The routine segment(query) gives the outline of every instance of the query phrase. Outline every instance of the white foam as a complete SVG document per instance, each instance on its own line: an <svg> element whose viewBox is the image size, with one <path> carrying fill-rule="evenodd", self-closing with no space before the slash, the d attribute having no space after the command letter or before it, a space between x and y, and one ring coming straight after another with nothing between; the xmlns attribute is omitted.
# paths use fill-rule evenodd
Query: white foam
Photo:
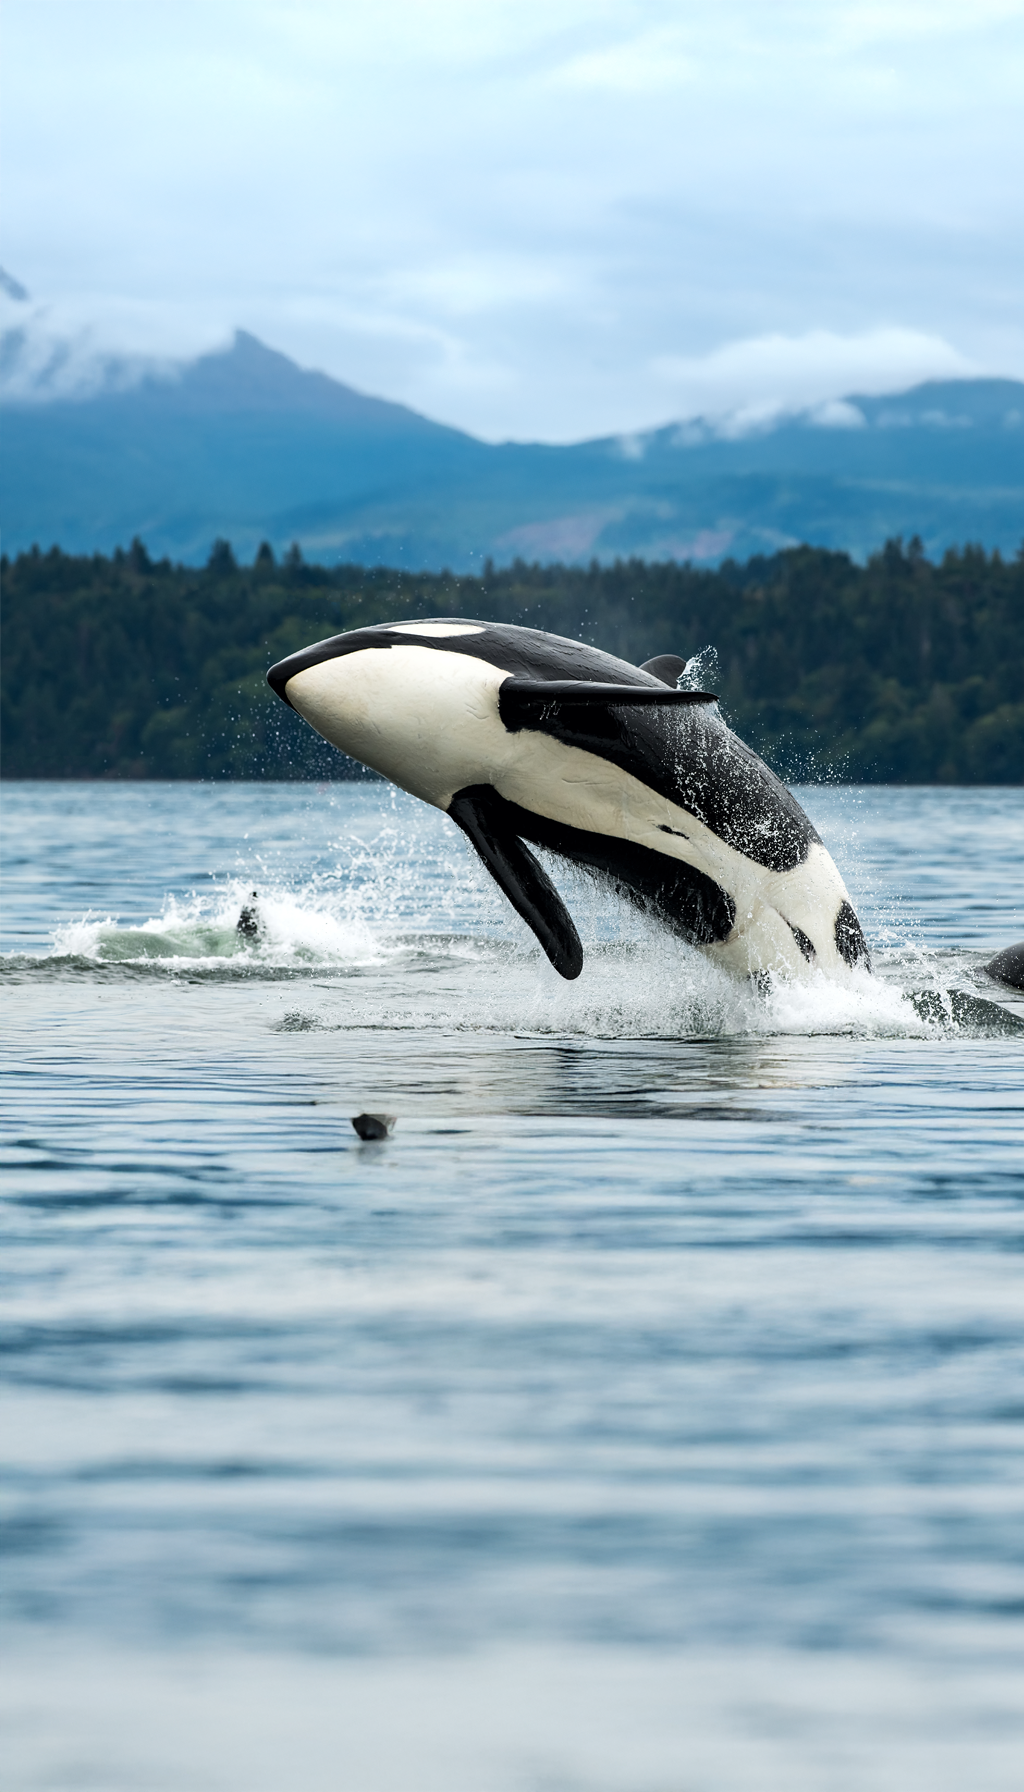
<svg viewBox="0 0 1024 1792"><path fill-rule="evenodd" d="M569 984L559 979L539 953L478 949L471 976L432 992L420 991L414 1008L392 1012L390 1019L464 1031L492 1031L614 1039L709 1036L849 1035L860 1037L924 1037L944 1032L945 1027L921 1019L899 986L859 971L836 983L823 975L798 983L773 983L766 991L735 979L681 942L660 940L638 944L589 945L581 978Z"/></svg>
<svg viewBox="0 0 1024 1792"><path fill-rule="evenodd" d="M76 957L95 958L98 954L98 943L103 932L114 928L116 924L111 916L100 918L88 911L83 917L57 927L53 935L53 944L48 957Z"/></svg>
<svg viewBox="0 0 1024 1792"><path fill-rule="evenodd" d="M566 893L584 944L584 973L571 984L560 979L477 865L442 855L427 864L396 831L386 830L372 842L339 841L340 869L294 890L263 880L253 903L253 873L183 901L168 896L157 914L130 925L91 913L57 928L49 956L167 971L230 975L379 972L346 985L344 1012L323 1015L323 1025L425 1027L451 1031L625 1039L641 1037L848 1035L863 1038L940 1038L986 1024L985 1014L965 1015L964 999L975 1002L968 966L905 944L876 953L876 976L861 969L833 980L823 973L795 982L775 981L763 989L738 979L579 876ZM259 932L251 938L237 932L241 909L255 906ZM934 993L924 1012L909 997L924 989ZM951 983L959 990L956 1010L948 994Z"/></svg>
<svg viewBox="0 0 1024 1792"><path fill-rule="evenodd" d="M90 914L56 929L49 957L80 957L100 963L165 963L169 968L214 967L226 960L238 960L256 966L288 968L304 965L346 965L380 962L381 950L371 928L361 916L335 912L321 891L260 891L254 904L260 929L253 939L239 934L237 924L242 907L252 902L251 884L234 880L210 895L196 896L183 904L171 895L165 901L159 914L136 924L121 924L108 916L101 919Z"/></svg>
<svg viewBox="0 0 1024 1792"><path fill-rule="evenodd" d="M863 1037L923 1036L930 1030L916 1013L901 988L861 969L835 982L820 974L805 982L789 984L780 981L773 985L765 1005L772 1032L786 1034L851 1034Z"/></svg>

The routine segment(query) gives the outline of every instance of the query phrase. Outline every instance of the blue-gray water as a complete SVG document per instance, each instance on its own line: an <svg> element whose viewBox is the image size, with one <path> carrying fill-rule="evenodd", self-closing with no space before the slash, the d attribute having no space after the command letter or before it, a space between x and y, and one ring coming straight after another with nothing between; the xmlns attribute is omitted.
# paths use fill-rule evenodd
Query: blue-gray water
<svg viewBox="0 0 1024 1792"><path fill-rule="evenodd" d="M757 996L582 883L565 885L589 955L578 985L560 983L445 820L380 786L31 785L5 785L6 1171L4 1178L6 1777L15 1792L891 1792L1016 1789L1024 1746L1024 1287L1024 1002L980 969L990 952L1024 935L1024 791L814 789L800 793L845 873L875 952L877 976ZM386 1144L359 1144L348 1120L364 1108L399 1117ZM245 948L233 924L248 890L259 890L263 939Z"/></svg>

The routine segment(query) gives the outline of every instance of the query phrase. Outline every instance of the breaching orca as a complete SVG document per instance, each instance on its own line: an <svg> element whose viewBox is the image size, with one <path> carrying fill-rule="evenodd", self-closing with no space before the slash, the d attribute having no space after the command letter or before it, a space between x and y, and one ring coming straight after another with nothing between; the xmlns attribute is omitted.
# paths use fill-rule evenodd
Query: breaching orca
<svg viewBox="0 0 1024 1792"><path fill-rule="evenodd" d="M869 960L863 933L838 871L804 812L779 780L727 727L711 694L676 688L683 661L669 654L638 668L589 646L531 629L459 619L439 619L362 628L312 645L275 665L267 676L273 690L332 744L452 816L563 977L578 977L584 960L578 933L559 895L526 840L594 872L724 967L740 975L842 973Z"/></svg>

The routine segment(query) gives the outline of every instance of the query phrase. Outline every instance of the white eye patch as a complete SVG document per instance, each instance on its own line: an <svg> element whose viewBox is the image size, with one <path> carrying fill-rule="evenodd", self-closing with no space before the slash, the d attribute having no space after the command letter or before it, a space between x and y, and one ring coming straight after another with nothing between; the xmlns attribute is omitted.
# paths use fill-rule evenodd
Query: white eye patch
<svg viewBox="0 0 1024 1792"><path fill-rule="evenodd" d="M388 625L389 632L410 636L442 638L485 633L483 626L467 623L432 621L417 623Z"/></svg>

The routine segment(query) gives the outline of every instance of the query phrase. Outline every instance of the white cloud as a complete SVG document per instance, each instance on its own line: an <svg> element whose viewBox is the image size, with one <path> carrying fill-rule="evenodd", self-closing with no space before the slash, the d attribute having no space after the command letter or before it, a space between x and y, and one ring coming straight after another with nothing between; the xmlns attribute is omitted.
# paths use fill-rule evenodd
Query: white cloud
<svg viewBox="0 0 1024 1792"><path fill-rule="evenodd" d="M833 402L851 393L876 394L898 391L926 379L967 377L983 371L942 338L891 326L848 336L817 329L795 337L776 334L729 343L702 357L663 356L654 363L653 372L676 401L673 414L682 419L701 417L720 419L724 433L740 435L767 425L784 412L815 408L817 421L831 427L856 427L859 414L854 407Z"/></svg>
<svg viewBox="0 0 1024 1792"><path fill-rule="evenodd" d="M514 307L528 307L571 299L572 281L553 258L545 260L498 252L485 255L464 254L435 264L394 270L387 283L392 302L401 305L424 303L452 318L471 316L483 312Z"/></svg>
<svg viewBox="0 0 1024 1792"><path fill-rule="evenodd" d="M603 90L632 95L641 95L677 89L696 79L699 73L698 63L684 52L682 34L677 27L667 27L621 43L577 55L553 72L552 82L569 87Z"/></svg>
<svg viewBox="0 0 1024 1792"><path fill-rule="evenodd" d="M864 413L856 405L844 400L832 399L811 407L808 414L810 422L818 427L844 430L866 428L866 419Z"/></svg>
<svg viewBox="0 0 1024 1792"><path fill-rule="evenodd" d="M185 319L162 308L93 294L48 305L15 301L6 293L0 295L0 397L6 400L41 400L71 396L82 397L96 390L130 387L147 374L173 378L181 361L229 339L231 331L219 327L213 317Z"/></svg>
<svg viewBox="0 0 1024 1792"><path fill-rule="evenodd" d="M1024 375L1024 186L1018 175L1024 80L1023 0L890 0L721 0L701 7L652 0L416 0L180 0L164 8L117 0L5 0L5 267L49 308L53 329L67 317L96 344L154 355L190 354L246 327L301 361L486 435L563 439L641 429L693 408L824 402L862 384L969 367Z"/></svg>
<svg viewBox="0 0 1024 1792"><path fill-rule="evenodd" d="M969 6L961 0L844 0L843 4L827 7L816 6L812 9L820 21L827 21L837 41L847 49L869 45L915 42L932 39L962 39L986 28L1024 20L1024 7L1019 0L972 0Z"/></svg>

